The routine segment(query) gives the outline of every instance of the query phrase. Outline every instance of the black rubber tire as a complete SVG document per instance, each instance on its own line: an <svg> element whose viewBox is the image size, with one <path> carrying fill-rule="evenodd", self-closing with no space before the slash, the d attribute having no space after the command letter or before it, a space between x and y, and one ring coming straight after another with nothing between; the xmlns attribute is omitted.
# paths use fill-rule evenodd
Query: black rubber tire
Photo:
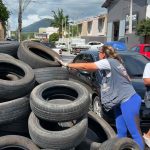
<svg viewBox="0 0 150 150"><path fill-rule="evenodd" d="M69 80L69 74L67 69L66 68L58 67L46 67L48 68L44 68L34 69L34 70L36 81L40 84L48 81L55 80Z"/></svg>
<svg viewBox="0 0 150 150"><path fill-rule="evenodd" d="M116 134L114 130L104 119L99 117L98 115L91 111L88 112L88 117L94 120L95 121L99 123L97 124L101 124L100 125L104 131L107 137L107 139L113 138L116 137Z"/></svg>
<svg viewBox="0 0 150 150"><path fill-rule="evenodd" d="M0 137L0 148L1 150L5 150L5 148L13 149L15 148L19 148L23 150L40 150L31 140L27 138L22 136L12 135L7 135L9 136L4 136Z"/></svg>
<svg viewBox="0 0 150 150"><path fill-rule="evenodd" d="M21 97L22 97L29 94L33 88L35 83L35 78L34 73L31 67L26 64L23 62L14 58L15 59L11 59L7 57L2 58L1 56L0 59L0 95L0 99L5 101L15 99ZM11 74L16 76L20 79L18 80L12 80L6 76L9 74Z"/></svg>
<svg viewBox="0 0 150 150"><path fill-rule="evenodd" d="M24 97L12 100L6 102L0 103L0 125L12 122L27 115L30 111L29 97L26 96Z"/></svg>
<svg viewBox="0 0 150 150"><path fill-rule="evenodd" d="M64 80L56 80L47 82L41 84L34 88L35 89L31 92L30 99L30 105L33 112L40 118L51 121L68 121L72 120L77 119L84 115L88 112L89 108L90 99L89 98L89 94L86 88L83 86L79 84L72 81ZM51 100L62 100L60 99L70 100L71 102L67 104L63 104L59 103L55 104L54 102L51 102Z"/></svg>
<svg viewBox="0 0 150 150"><path fill-rule="evenodd" d="M16 58L17 57L17 53L19 45L19 42L15 41L0 41L0 53L3 53L8 54L15 57Z"/></svg>
<svg viewBox="0 0 150 150"><path fill-rule="evenodd" d="M73 126L64 130L59 131L55 131L47 130L41 127L39 119L33 114L35 113L31 113L28 123L29 131L31 138L39 147L43 148L60 149L67 149L75 147L79 144L80 144L83 139L84 139L86 135L88 122L86 117L81 118L83 119L78 120L78 122ZM49 122L48 126L52 125Z"/></svg>
<svg viewBox="0 0 150 150"><path fill-rule="evenodd" d="M100 150L125 150L130 148L132 150L132 149L136 150L140 150L139 146L134 142L135 141L129 138L113 138L111 139L110 139L106 141L103 143L102 144L99 149Z"/></svg>
<svg viewBox="0 0 150 150"><path fill-rule="evenodd" d="M103 142L111 138L117 137L116 136L116 134L112 127L102 118L101 119L98 115L91 111L89 111L88 114L88 129L87 133L86 138L79 146L77 146L76 150L98 150L102 142ZM90 131L91 129L91 133ZM94 132L94 136L93 134Z"/></svg>
<svg viewBox="0 0 150 150"><path fill-rule="evenodd" d="M30 65L33 68L40 68L49 67L53 67L62 66L56 61L55 57L59 58L60 60L61 58L55 51L51 50L52 49L48 47L43 45L44 44L37 43L39 42L27 41L22 41L20 45L18 51L18 58L23 61Z"/></svg>

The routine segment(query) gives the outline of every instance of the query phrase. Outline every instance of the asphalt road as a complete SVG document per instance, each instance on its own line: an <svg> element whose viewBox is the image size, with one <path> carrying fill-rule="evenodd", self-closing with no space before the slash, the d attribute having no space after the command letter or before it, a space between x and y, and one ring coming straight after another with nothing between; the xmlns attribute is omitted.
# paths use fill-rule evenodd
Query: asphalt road
<svg viewBox="0 0 150 150"><path fill-rule="evenodd" d="M63 50L62 55L62 60L65 62L71 62L74 58L76 55L71 54L68 52L64 52Z"/></svg>

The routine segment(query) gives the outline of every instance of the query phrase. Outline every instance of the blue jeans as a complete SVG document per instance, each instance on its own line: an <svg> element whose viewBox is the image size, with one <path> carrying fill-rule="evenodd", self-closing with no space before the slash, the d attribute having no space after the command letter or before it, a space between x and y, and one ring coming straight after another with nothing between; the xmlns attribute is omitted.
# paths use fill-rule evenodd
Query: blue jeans
<svg viewBox="0 0 150 150"><path fill-rule="evenodd" d="M139 119L139 113L141 105L141 98L138 94L134 94L130 99L126 101L121 103L120 106L116 107L115 110L115 114L116 118L115 119L116 121L117 135L119 138L128 136L127 135L127 130L128 130L135 142L139 145L141 150L144 150L144 144L143 139L141 134L140 125L138 121Z"/></svg>

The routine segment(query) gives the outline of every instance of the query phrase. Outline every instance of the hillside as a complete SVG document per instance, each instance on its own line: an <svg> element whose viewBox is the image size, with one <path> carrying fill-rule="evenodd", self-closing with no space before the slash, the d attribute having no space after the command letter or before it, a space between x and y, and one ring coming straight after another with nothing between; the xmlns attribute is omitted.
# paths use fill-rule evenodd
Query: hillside
<svg viewBox="0 0 150 150"><path fill-rule="evenodd" d="M52 19L44 18L46 19L43 19L32 24L28 26L23 28L22 31L23 32L38 32L40 27L50 27L51 25Z"/></svg>

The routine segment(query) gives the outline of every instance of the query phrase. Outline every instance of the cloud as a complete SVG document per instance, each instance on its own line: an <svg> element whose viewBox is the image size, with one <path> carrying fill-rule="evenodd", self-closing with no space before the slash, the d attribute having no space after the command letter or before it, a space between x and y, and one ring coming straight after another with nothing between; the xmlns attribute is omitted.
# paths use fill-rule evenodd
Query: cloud
<svg viewBox="0 0 150 150"><path fill-rule="evenodd" d="M103 4L105 0L62 0L32 0L23 13L23 26L26 26L45 17L51 18L53 15L52 11L57 11L59 7L60 8L64 10L64 14L67 15L69 15L70 20L77 20L88 17L92 16L96 16L101 14L105 12L106 14L106 9L102 8L101 9L102 2ZM16 30L17 29L18 13L18 0L3 0L8 9L11 13L9 21L12 30Z"/></svg>

